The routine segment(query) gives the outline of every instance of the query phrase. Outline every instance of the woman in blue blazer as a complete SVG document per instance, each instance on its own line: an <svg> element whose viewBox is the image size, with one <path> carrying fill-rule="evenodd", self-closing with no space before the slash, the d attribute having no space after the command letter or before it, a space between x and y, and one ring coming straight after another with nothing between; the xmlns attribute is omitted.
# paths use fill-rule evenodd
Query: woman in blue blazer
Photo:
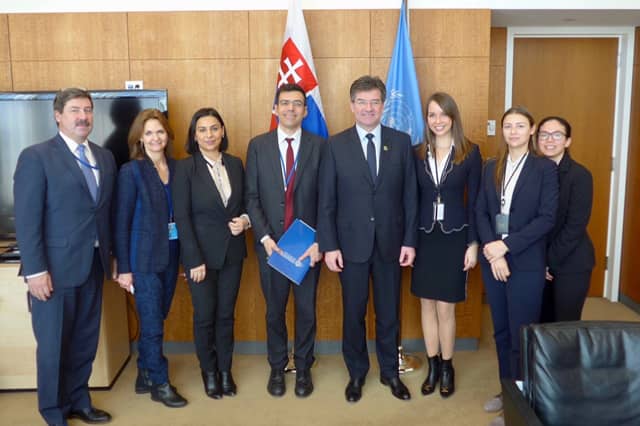
<svg viewBox="0 0 640 426"><path fill-rule="evenodd" d="M482 162L478 147L464 137L459 110L453 98L445 93L439 92L433 94L426 102L427 142L418 149L416 157L416 169L419 188L419 239L413 272L411 289L413 294L420 298L422 325L429 367L429 372L421 388L422 395L434 393L436 384L440 379L440 395L448 398L455 390L452 360L456 334L455 304L466 299L467 271L476 265L478 247L474 209L480 182Z"/></svg>
<svg viewBox="0 0 640 426"><path fill-rule="evenodd" d="M117 197L115 212L115 254L118 272L116 276L120 286L134 294L140 325L140 335L138 345L138 375L135 386L136 393L151 393L151 398L170 407L183 407L187 402L169 382L167 360L163 354L163 325L170 308L176 284L179 252L178 238L173 216L173 205L170 184L174 174L175 161L167 157L168 145L173 138L173 133L165 116L157 109L145 109L138 114L131 126L128 137L131 161L123 165L119 173Z"/></svg>
<svg viewBox="0 0 640 426"><path fill-rule="evenodd" d="M546 237L554 225L558 201L558 186L556 166L552 161L537 155L534 143L535 123L530 113L523 107L512 107L504 113L501 123L504 142L496 159L489 160L484 169L476 207L477 226L482 252L480 259L483 279L492 315L500 378L519 379L521 375L520 366L520 326L539 321L543 291L545 283L546 255ZM497 395L484 406L487 411L499 411L502 407L501 398Z"/></svg>
<svg viewBox="0 0 640 426"><path fill-rule="evenodd" d="M571 143L571 125L563 117L545 117L539 124L537 136L537 145L540 152L558 165L559 191L558 211L555 224L547 240L547 274L541 321L545 322L560 321L575 321L580 320L583 306L588 293L592 270L595 263L594 248L587 231L593 200L593 181L591 173L585 167L573 160L569 154L569 147Z"/></svg>
<svg viewBox="0 0 640 426"><path fill-rule="evenodd" d="M235 308L246 250L244 231L251 225L244 207L244 169L240 159L225 152L228 146L227 130L220 114L214 108L202 108L194 113L189 127L186 149L191 156L178 162L173 187L176 221L181 240L182 263L186 274L193 305L194 340L205 391L208 396L214 399L235 395L237 391L231 372L234 337L233 333Z"/></svg>

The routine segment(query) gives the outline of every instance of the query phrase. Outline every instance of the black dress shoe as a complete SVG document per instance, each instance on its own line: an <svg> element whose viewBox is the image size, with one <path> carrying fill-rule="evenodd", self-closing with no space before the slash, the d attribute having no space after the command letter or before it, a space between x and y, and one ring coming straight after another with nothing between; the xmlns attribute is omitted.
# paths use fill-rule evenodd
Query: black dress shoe
<svg viewBox="0 0 640 426"><path fill-rule="evenodd" d="M440 389L440 395L444 398L448 398L454 393L455 389L454 374L454 370L451 359L447 360L442 359L442 364L441 376Z"/></svg>
<svg viewBox="0 0 640 426"><path fill-rule="evenodd" d="M393 395L397 398L403 400L409 400L411 397L408 389L398 377L390 377L392 378L382 377L380 379L381 383L386 386L389 386Z"/></svg>
<svg viewBox="0 0 640 426"><path fill-rule="evenodd" d="M221 381L222 391L225 396L235 396L237 393L237 387L233 379L232 375L230 371L221 371Z"/></svg>
<svg viewBox="0 0 640 426"><path fill-rule="evenodd" d="M160 385L154 385L151 390L151 400L163 403L166 407L175 408L182 407L187 405L187 400L182 397L177 391L175 387L171 386L168 382Z"/></svg>
<svg viewBox="0 0 640 426"><path fill-rule="evenodd" d="M436 388L437 383L440 379L441 365L440 355L436 355L432 357L427 357L428 363L428 374L423 383L421 387L421 391L422 395L428 395L434 392Z"/></svg>
<svg viewBox="0 0 640 426"><path fill-rule="evenodd" d="M98 409L94 407L90 407L78 410L73 410L70 412L68 417L72 419L78 419L86 423L91 424L97 424L106 423L111 421L111 415L103 410Z"/></svg>
<svg viewBox="0 0 640 426"><path fill-rule="evenodd" d="M357 378L355 379L351 379L348 384L345 390L345 397L348 402L356 402L360 400L362 396L362 388L365 383L365 378Z"/></svg>
<svg viewBox="0 0 640 426"><path fill-rule="evenodd" d="M205 392L210 398L217 399L222 399L222 389L218 375L218 372L212 371L207 371L209 372L201 371Z"/></svg>
<svg viewBox="0 0 640 426"><path fill-rule="evenodd" d="M283 369L272 369L270 375L267 386L267 389L270 394L275 397L279 397L284 395L286 391L286 387L284 373Z"/></svg>
<svg viewBox="0 0 640 426"><path fill-rule="evenodd" d="M302 398L307 397L312 393L314 389L312 380L310 370L298 370L296 373L295 391L295 395Z"/></svg>
<svg viewBox="0 0 640 426"><path fill-rule="evenodd" d="M135 392L138 394L143 394L151 392L152 383L150 379L148 370L144 369L139 369L135 384Z"/></svg>

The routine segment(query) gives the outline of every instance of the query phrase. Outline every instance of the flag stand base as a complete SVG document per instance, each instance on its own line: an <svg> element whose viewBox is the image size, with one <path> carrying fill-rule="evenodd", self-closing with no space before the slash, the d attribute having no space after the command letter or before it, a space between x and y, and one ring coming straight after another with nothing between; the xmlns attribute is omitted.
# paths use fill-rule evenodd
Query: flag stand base
<svg viewBox="0 0 640 426"><path fill-rule="evenodd" d="M399 345L398 350L398 359L399 363L398 368L398 373L403 374L411 372L421 368L422 363L421 359L413 355L405 353L403 347Z"/></svg>

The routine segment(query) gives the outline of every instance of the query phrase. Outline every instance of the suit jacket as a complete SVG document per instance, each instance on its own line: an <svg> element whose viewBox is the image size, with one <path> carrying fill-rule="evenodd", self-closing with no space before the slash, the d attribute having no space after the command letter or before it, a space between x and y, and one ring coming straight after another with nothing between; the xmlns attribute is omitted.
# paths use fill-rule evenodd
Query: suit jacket
<svg viewBox="0 0 640 426"><path fill-rule="evenodd" d="M261 248L260 239L266 235L270 235L276 242L283 233L285 197L284 184L276 130L255 137L250 141L247 153L246 178L246 188L245 195L247 211L250 217L257 248ZM294 217L300 219L315 228L317 224L318 177L321 151L324 141L321 137L308 132L302 131L297 161L293 191L294 209Z"/></svg>
<svg viewBox="0 0 640 426"><path fill-rule="evenodd" d="M26 276L47 270L51 276L55 287L78 287L87 280L92 266L95 241L99 242L101 260L105 271L110 276L111 220L111 202L116 182L116 168L113 156L110 152L89 141L90 148L99 170L98 200L94 202L83 174L74 155L68 148L59 134L48 141L25 148L19 156L14 176L14 195L17 238L21 254L21 275Z"/></svg>
<svg viewBox="0 0 640 426"><path fill-rule="evenodd" d="M559 205L555 225L548 238L547 264L553 272L579 272L591 270L595 263L594 247L586 229L590 218L593 198L593 183L591 173L583 166L571 159L567 151L558 165L559 191Z"/></svg>
<svg viewBox="0 0 640 426"><path fill-rule="evenodd" d="M515 270L532 271L546 268L546 237L554 225L558 202L558 183L555 163L545 158L529 154L523 165L514 190L509 215L509 235L503 240L509 249L506 258L510 268ZM481 245L501 239L501 235L495 233L495 217L500 211L500 196L494 183L495 158L486 163L483 173L480 190L476 204L477 226ZM480 260L486 264L485 256L480 256Z"/></svg>
<svg viewBox="0 0 640 426"><path fill-rule="evenodd" d="M477 240L475 213L475 205L480 183L482 164L481 156L477 145L471 143L472 149L462 163L454 165L452 159L448 164L447 168L443 171L440 186L440 192L441 200L445 206L444 220L439 222L443 232L448 233L461 230L467 227L467 242L471 243ZM428 161L416 157L416 171L418 180L420 204L419 228L431 233L436 223L433 206L437 199L438 189L435 182L434 173L430 168Z"/></svg>
<svg viewBox="0 0 640 426"><path fill-rule="evenodd" d="M222 153L222 159L229 177L232 192L226 207L210 174L205 160L200 152L196 152L191 157L178 161L172 185L172 192L174 199L174 213L180 241L183 267L187 270L205 264L208 269L221 269L225 262L234 263L242 262L246 254L245 234L233 236L228 227L228 222L246 212L243 198L244 178L244 169L240 159L227 153Z"/></svg>
<svg viewBox="0 0 640 426"><path fill-rule="evenodd" d="M163 272L168 266L170 261L169 256L168 223L170 219L170 215L166 192L163 184L152 162L148 159L130 161L123 165L119 171L117 195L114 212L114 254L118 261L118 271L123 273L136 272L148 273L153 272ZM169 182L173 181L175 170L175 160L168 158L169 176Z"/></svg>
<svg viewBox="0 0 640 426"><path fill-rule="evenodd" d="M381 143L379 169L376 181L372 180L355 126L329 138L324 147L321 161L318 224L318 241L322 252L340 249L344 259L353 262L366 262L372 255L375 243L385 261L398 261L401 246L416 247L417 212L418 208L416 176L413 153L408 135L385 126L381 128Z"/></svg>

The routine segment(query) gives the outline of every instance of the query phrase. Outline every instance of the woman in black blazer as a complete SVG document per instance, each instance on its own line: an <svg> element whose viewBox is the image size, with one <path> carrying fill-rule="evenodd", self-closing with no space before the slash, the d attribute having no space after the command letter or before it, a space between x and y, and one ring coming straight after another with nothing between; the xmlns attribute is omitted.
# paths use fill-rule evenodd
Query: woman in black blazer
<svg viewBox="0 0 640 426"><path fill-rule="evenodd" d="M583 306L589 289L591 274L595 263L594 248L586 229L590 218L593 196L593 182L591 172L571 158L568 149L571 143L571 125L563 117L545 117L540 123L537 134L537 145L540 152L558 165L559 191L558 211L554 227L547 240L547 268L545 292L541 318L541 322L566 321L575 321L580 320Z"/></svg>
<svg viewBox="0 0 640 426"><path fill-rule="evenodd" d="M181 407L188 403L169 382L167 360L163 354L163 325L169 311L175 290L178 268L179 245L173 217L173 207L170 183L174 177L175 161L167 156L169 142L173 140L173 133L165 116L158 109L145 109L138 114L131 126L128 137L131 161L123 165L119 172L114 224L115 231L114 248L118 272L115 276L121 287L134 294L140 325L140 336L138 342L138 375L135 385L135 393L150 393L153 400L161 402L170 407Z"/></svg>
<svg viewBox="0 0 640 426"><path fill-rule="evenodd" d="M558 186L556 166L552 161L537 155L534 143L535 123L530 113L524 107L512 107L504 113L501 123L504 142L496 159L489 160L485 165L476 206L477 227L482 251L480 258L483 279L492 316L500 379L520 379L520 327L539 321L545 280L546 258L546 237L554 225L558 199ZM498 411L502 409L502 400L499 394L485 404L485 411ZM500 424L501 418L492 424Z"/></svg>
<svg viewBox="0 0 640 426"><path fill-rule="evenodd" d="M419 222L419 238L412 278L411 290L414 295L420 298L422 325L429 367L429 372L421 388L422 395L434 393L436 384L440 379L440 395L448 398L455 390L452 360L456 335L455 304L466 299L467 271L476 265L478 248L474 209L480 182L482 162L478 146L467 140L464 135L459 110L453 98L445 93L439 92L433 94L426 102L427 142L416 151L416 167L420 199Z"/></svg>
<svg viewBox="0 0 640 426"><path fill-rule="evenodd" d="M244 231L251 225L245 212L243 199L244 169L240 159L226 153L228 142L225 125L219 113L214 108L202 108L193 115L189 128L186 149L191 156L177 163L173 185L176 221L181 240L182 261L191 293L193 306L194 339L206 394L211 398L220 399L222 395L233 396L238 392L231 373L231 365L234 342L233 331L235 307L246 250Z"/></svg>

